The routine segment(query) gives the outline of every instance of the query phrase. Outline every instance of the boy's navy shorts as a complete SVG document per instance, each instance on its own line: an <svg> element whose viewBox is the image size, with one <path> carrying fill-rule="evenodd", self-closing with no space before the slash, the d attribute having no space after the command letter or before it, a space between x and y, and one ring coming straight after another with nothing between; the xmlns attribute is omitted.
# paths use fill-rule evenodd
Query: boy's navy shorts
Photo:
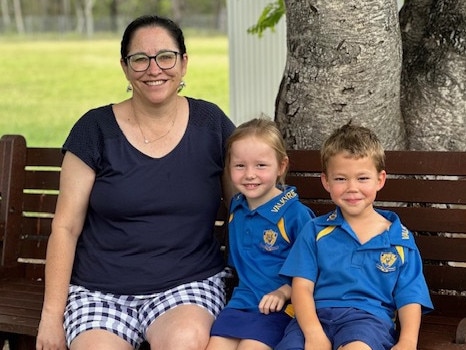
<svg viewBox="0 0 466 350"><path fill-rule="evenodd" d="M390 323L362 310L351 308L325 308L316 310L324 331L332 344L332 350L337 350L339 347L355 341L360 341L370 346L372 350L390 350L396 341L396 333L394 323ZM300 328L296 319L293 319L286 329L283 339L275 348L275 350L293 350L304 349L304 335Z"/></svg>

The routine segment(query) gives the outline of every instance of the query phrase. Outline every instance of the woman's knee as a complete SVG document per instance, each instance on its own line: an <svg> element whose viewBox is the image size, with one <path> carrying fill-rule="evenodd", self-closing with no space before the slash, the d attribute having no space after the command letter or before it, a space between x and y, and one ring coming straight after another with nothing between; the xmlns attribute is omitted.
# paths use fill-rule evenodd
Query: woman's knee
<svg viewBox="0 0 466 350"><path fill-rule="evenodd" d="M207 310L195 305L181 305L165 313L157 318L149 327L146 334L147 339L151 346L151 350L179 350L204 350L207 346L210 334L210 329L214 319L212 315Z"/></svg>

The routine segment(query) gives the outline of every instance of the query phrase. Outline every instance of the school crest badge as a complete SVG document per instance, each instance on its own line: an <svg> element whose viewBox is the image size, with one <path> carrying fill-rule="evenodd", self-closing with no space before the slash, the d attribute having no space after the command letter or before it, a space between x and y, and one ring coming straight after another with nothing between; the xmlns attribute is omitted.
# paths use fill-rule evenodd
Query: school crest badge
<svg viewBox="0 0 466 350"><path fill-rule="evenodd" d="M391 272L395 270L395 269L394 265L397 259L397 255L391 252L382 252L380 255L379 264L378 262L377 267L380 271L385 272Z"/></svg>
<svg viewBox="0 0 466 350"><path fill-rule="evenodd" d="M274 231L269 229L270 230L265 230L263 233L263 242L262 247L267 251L271 251L277 249L278 249L275 245L278 235L278 233Z"/></svg>

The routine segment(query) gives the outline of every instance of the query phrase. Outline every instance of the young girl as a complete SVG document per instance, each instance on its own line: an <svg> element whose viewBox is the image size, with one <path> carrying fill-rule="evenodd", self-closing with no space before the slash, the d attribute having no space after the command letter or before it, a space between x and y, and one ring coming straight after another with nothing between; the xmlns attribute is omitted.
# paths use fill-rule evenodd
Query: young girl
<svg viewBox="0 0 466 350"><path fill-rule="evenodd" d="M280 341L284 330L294 314L289 300L291 292L290 280L279 276L278 273L299 231L314 215L312 211L300 202L295 188L284 186L284 180L288 166L288 159L283 139L274 122L266 119L254 119L239 126L233 133L227 142L226 167L232 183L239 192L232 199L230 209L229 236L229 265L235 269L239 278L239 285L234 289L232 297L213 325L208 350L231 350L246 347L257 349L272 349Z"/></svg>

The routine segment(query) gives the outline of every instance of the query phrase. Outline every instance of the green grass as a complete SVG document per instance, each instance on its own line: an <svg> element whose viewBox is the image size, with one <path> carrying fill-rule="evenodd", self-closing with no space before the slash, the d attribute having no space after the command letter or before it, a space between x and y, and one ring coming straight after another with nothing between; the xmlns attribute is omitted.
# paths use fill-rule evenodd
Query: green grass
<svg viewBox="0 0 466 350"><path fill-rule="evenodd" d="M118 102L129 97L126 91L127 83L119 63L119 37L94 40L7 40L2 43L2 63L0 67L0 134L21 134L25 136L29 146L61 146L74 122L84 113L91 108L110 103ZM228 114L229 109L228 82L228 45L226 36L197 36L186 38L189 58L188 72L185 78L187 85L183 94L212 101L217 104Z"/></svg>

